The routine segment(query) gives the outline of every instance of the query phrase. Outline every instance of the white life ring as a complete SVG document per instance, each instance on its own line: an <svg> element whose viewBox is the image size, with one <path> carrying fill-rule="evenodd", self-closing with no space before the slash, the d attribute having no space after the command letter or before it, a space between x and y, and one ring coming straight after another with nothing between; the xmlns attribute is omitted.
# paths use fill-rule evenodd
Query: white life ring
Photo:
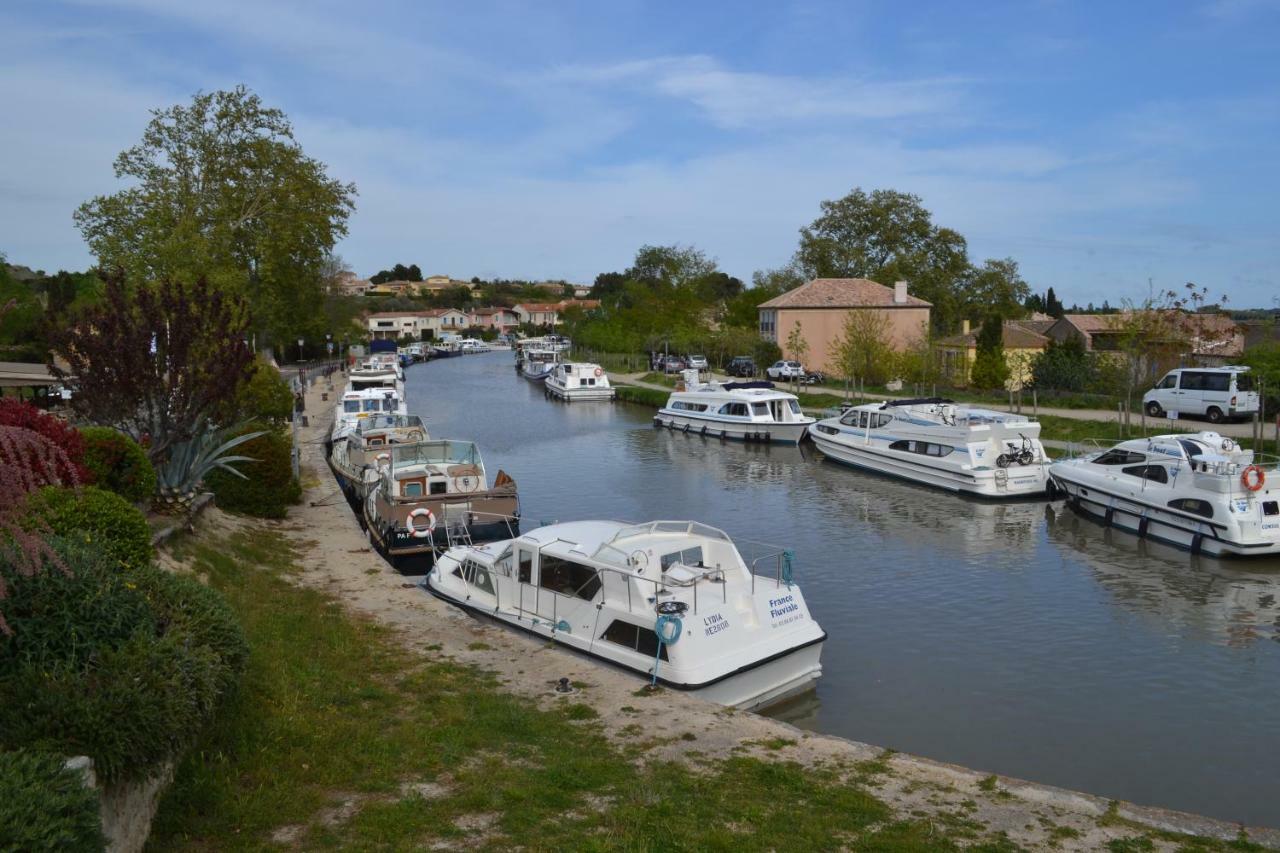
<svg viewBox="0 0 1280 853"><path fill-rule="evenodd" d="M381 465L385 463L389 463L391 458L390 454L385 452L377 454L375 458L375 462Z"/></svg>
<svg viewBox="0 0 1280 853"><path fill-rule="evenodd" d="M604 372L602 368L596 367L594 371L594 374L597 378L602 376Z"/></svg>
<svg viewBox="0 0 1280 853"><path fill-rule="evenodd" d="M407 518L407 526L411 532L412 536L420 539L429 537L433 532L436 522L434 515L430 509L425 507L420 507L411 511ZM415 520L425 516L428 524L424 527L420 527L415 524Z"/></svg>

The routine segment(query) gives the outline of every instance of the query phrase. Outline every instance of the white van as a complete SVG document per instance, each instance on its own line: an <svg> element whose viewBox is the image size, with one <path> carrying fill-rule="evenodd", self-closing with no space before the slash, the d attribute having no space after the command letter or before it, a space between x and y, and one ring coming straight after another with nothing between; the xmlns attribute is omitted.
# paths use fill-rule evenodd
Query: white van
<svg viewBox="0 0 1280 853"><path fill-rule="evenodd" d="M1142 399L1148 416L1159 417L1170 411L1182 415L1203 416L1213 423L1219 423L1226 419L1247 418L1259 410L1259 396L1253 389L1253 382L1247 366L1227 366L1219 368L1181 368L1169 371Z"/></svg>

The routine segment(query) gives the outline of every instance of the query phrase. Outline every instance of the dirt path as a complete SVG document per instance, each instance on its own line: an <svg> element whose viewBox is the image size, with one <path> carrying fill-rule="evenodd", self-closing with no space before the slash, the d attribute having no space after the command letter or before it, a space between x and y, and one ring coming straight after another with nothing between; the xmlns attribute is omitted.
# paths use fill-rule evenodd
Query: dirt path
<svg viewBox="0 0 1280 853"><path fill-rule="evenodd" d="M903 818L924 818L952 828L958 820L984 834L1004 832L1019 846L1064 850L1095 850L1116 839L1148 835L1158 851L1177 849L1174 833L1190 833L1223 840L1237 839L1241 827L1177 812L1140 807L1056 788L991 775L835 737L813 734L765 717L733 711L675 691L646 692L637 676L595 663L547 643L468 616L421 591L412 579L397 575L370 547L323 459L331 403L320 400L323 392L341 391L341 373L331 389L323 379L312 384L306 400L311 425L301 431L304 501L278 529L303 547L301 583L333 595L351 612L396 628L408 652L445 656L495 672L507 690L547 705L566 699L552 689L562 676L582 686L570 701L591 703L610 737L633 748L639 743L645 748L641 760L668 758L686 761L696 773L696 762L746 754L841 770L867 778L872 792ZM1250 840L1280 848L1280 830L1248 829Z"/></svg>

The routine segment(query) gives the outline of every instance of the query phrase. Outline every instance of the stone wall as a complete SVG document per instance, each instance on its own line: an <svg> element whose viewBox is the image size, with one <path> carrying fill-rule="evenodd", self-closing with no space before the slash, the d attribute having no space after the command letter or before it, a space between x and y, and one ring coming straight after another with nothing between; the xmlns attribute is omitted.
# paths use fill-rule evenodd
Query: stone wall
<svg viewBox="0 0 1280 853"><path fill-rule="evenodd" d="M67 766L83 773L86 785L98 791L103 830L109 853L137 853L144 848L161 796L173 779L174 764L166 761L155 775L141 781L103 786L98 785L91 758L78 756L68 760Z"/></svg>

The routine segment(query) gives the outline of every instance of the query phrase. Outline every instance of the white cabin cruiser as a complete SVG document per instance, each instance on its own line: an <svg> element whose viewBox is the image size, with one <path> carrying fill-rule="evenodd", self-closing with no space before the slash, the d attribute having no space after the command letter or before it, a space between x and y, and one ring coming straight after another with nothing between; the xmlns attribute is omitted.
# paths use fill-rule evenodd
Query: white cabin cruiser
<svg viewBox="0 0 1280 853"><path fill-rule="evenodd" d="M599 364L580 362L564 362L556 364L545 380L547 393L565 401L593 400L613 400L616 394L604 369Z"/></svg>
<svg viewBox="0 0 1280 853"><path fill-rule="evenodd" d="M429 439L428 432L419 415L375 414L357 421L343 439L332 443L329 462L341 489L357 510L364 497L365 470L390 460L389 449L394 445L419 443Z"/></svg>
<svg viewBox="0 0 1280 853"><path fill-rule="evenodd" d="M852 407L838 416L822 420L809 431L817 447L831 460L955 492L991 498L1032 497L1046 491L1048 458L1039 439L1040 423L1021 415L955 405L951 400L931 398L882 402Z"/></svg>
<svg viewBox="0 0 1280 853"><path fill-rule="evenodd" d="M700 383L697 378L697 371L685 371L684 388L674 391L654 419L655 426L729 439L785 443L799 443L816 420L802 413L796 396L779 390L770 382L765 381Z"/></svg>
<svg viewBox="0 0 1280 853"><path fill-rule="evenodd" d="M1111 447L1056 462L1049 468L1054 491L1065 495L1071 507L1102 520L1106 524L1199 553L1215 555L1274 555L1280 552L1280 467L1274 458L1264 458L1211 430L1192 434L1172 434L1122 441Z"/></svg>
<svg viewBox="0 0 1280 853"><path fill-rule="evenodd" d="M354 379L337 403L334 421L330 436L330 444L334 444L345 439L349 433L361 420L380 415L408 415L407 407L401 386L397 383L391 386L375 385L356 389Z"/></svg>
<svg viewBox="0 0 1280 853"><path fill-rule="evenodd" d="M524 348L522 352L516 368L525 378L535 382L543 382L559 362L560 358L560 351L546 348Z"/></svg>
<svg viewBox="0 0 1280 853"><path fill-rule="evenodd" d="M714 702L746 709L767 705L810 688L821 674L820 654L827 635L813 619L791 572L791 552L759 545L745 557L723 531L695 522L666 520L633 525L614 521L582 521L545 526L508 540L449 550L437 560L425 583L429 591L448 602L631 671L674 689L695 691Z"/></svg>

